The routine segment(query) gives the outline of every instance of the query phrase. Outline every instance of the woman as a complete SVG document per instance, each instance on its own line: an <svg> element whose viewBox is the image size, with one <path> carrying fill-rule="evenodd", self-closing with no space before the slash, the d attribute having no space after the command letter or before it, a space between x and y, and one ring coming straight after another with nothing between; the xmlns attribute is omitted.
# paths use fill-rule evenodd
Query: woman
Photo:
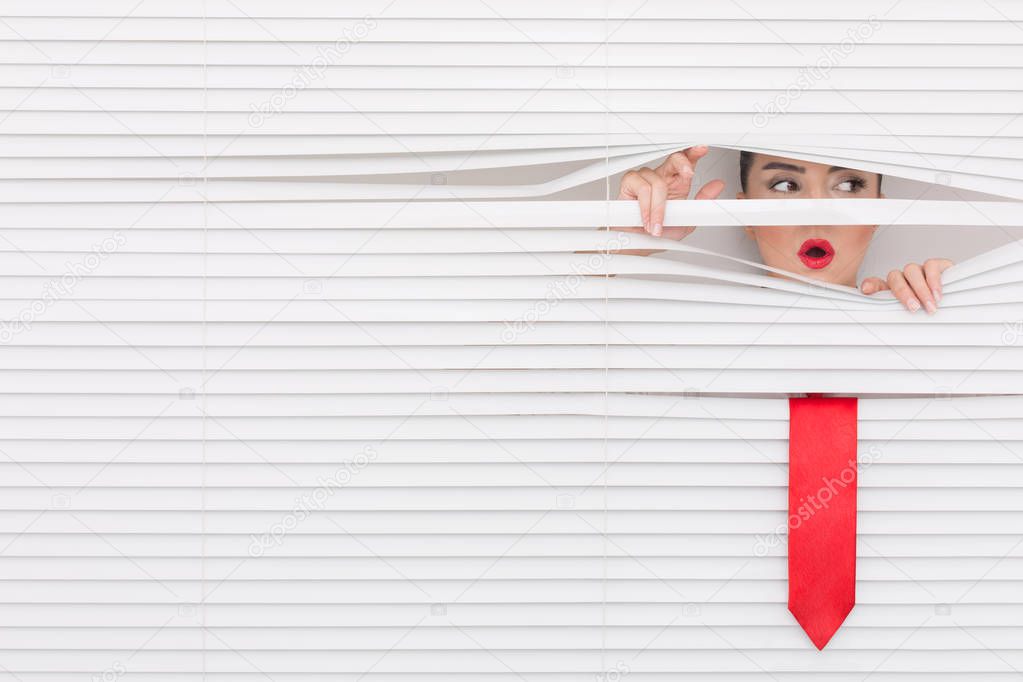
<svg viewBox="0 0 1023 682"><path fill-rule="evenodd" d="M747 226L747 236L755 240L765 264L779 269L838 284L856 287L857 274L877 226ZM740 156L740 190L736 199L807 198L883 198L880 174L745 151ZM653 236L679 240L695 231L694 227L663 226L666 200L688 198L697 163L708 151L707 146L696 146L671 154L656 170L646 167L626 173L621 183L619 199L638 199L644 228L613 228L633 232L646 232ZM885 281L875 276L864 279L858 288L866 295L888 290L912 313L922 308L933 315L941 298L941 273L953 264L949 259L935 258L921 264L909 263L901 270L892 270ZM716 199L726 186L722 180L716 179L705 184L695 195L695 199ZM646 255L656 252L651 250L634 250L628 252Z"/></svg>

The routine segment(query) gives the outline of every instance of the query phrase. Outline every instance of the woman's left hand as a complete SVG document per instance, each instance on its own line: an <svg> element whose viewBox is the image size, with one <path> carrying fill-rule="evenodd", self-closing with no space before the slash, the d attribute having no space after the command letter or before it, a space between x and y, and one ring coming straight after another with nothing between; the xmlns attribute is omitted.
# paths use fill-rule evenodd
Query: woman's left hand
<svg viewBox="0 0 1023 682"><path fill-rule="evenodd" d="M867 278L860 285L862 293L869 295L888 290L912 313L923 307L930 314L935 313L942 296L942 287L941 276L942 272L952 266L953 262L947 259L938 258L925 261L922 265L914 263L907 264L903 270L891 270L886 280L876 277Z"/></svg>

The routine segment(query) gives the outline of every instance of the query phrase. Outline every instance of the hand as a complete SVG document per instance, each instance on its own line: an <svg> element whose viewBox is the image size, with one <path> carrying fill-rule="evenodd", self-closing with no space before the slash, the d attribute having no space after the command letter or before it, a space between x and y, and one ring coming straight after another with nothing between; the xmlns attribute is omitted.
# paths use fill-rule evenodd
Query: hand
<svg viewBox="0 0 1023 682"><path fill-rule="evenodd" d="M710 150L705 146L700 145L670 154L658 168L652 169L646 167L626 173L623 177L618 199L638 199L644 227L611 227L615 230L637 233L645 232L653 236L661 236L676 240L680 240L694 231L696 227L664 227L665 202L670 199L687 199L690 192L696 164ZM716 199L725 187L724 181L715 179L709 182L696 193L695 199ZM659 251L650 249L627 249L618 252L623 254L646 256Z"/></svg>
<svg viewBox="0 0 1023 682"><path fill-rule="evenodd" d="M870 295L881 291L890 290L897 299L911 312L919 310L922 306L930 314L935 313L942 296L941 273L953 265L953 261L938 258L925 261L922 266L915 263L907 264L903 270L893 270L889 273L886 281L876 277L867 278L861 284L861 291L865 294Z"/></svg>
<svg viewBox="0 0 1023 682"><path fill-rule="evenodd" d="M703 145L672 153L656 170L645 167L624 174L620 188L619 199L638 199L644 227L616 227L612 229L630 232L646 232L654 236L663 236L678 241L694 231L695 227L664 227L665 202L670 199L688 199L697 162L710 151ZM704 185L695 195L694 199L716 199L725 187L724 181L716 179Z"/></svg>

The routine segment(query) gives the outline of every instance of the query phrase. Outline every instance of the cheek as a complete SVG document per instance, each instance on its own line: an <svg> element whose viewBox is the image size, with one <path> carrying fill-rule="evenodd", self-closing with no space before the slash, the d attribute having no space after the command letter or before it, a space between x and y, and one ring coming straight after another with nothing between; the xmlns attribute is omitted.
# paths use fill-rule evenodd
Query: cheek
<svg viewBox="0 0 1023 682"><path fill-rule="evenodd" d="M861 251L865 250L871 242L875 230L875 226L856 226L843 228L844 242L846 246L855 248Z"/></svg>
<svg viewBox="0 0 1023 682"><path fill-rule="evenodd" d="M784 257L785 254L794 253L798 247L796 234L798 228L789 226L759 226L754 229L757 241L770 249L764 253L770 253L775 257Z"/></svg>

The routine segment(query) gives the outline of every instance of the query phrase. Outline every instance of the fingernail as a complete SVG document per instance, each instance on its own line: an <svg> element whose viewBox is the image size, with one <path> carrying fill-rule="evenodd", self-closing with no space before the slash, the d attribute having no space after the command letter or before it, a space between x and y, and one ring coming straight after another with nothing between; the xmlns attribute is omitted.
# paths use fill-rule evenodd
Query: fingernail
<svg viewBox="0 0 1023 682"><path fill-rule="evenodd" d="M932 291L934 298L936 302L940 302L941 300L941 290L937 288L933 288Z"/></svg>
<svg viewBox="0 0 1023 682"><path fill-rule="evenodd" d="M907 306L911 312L915 312L920 309L920 305L919 301L914 298L908 299Z"/></svg>
<svg viewBox="0 0 1023 682"><path fill-rule="evenodd" d="M937 309L935 303L928 300L924 302L924 306L926 310L930 314L934 314Z"/></svg>
<svg viewBox="0 0 1023 682"><path fill-rule="evenodd" d="M660 223L656 223L653 227L653 234L656 236L660 236L662 233L662 226Z"/></svg>

